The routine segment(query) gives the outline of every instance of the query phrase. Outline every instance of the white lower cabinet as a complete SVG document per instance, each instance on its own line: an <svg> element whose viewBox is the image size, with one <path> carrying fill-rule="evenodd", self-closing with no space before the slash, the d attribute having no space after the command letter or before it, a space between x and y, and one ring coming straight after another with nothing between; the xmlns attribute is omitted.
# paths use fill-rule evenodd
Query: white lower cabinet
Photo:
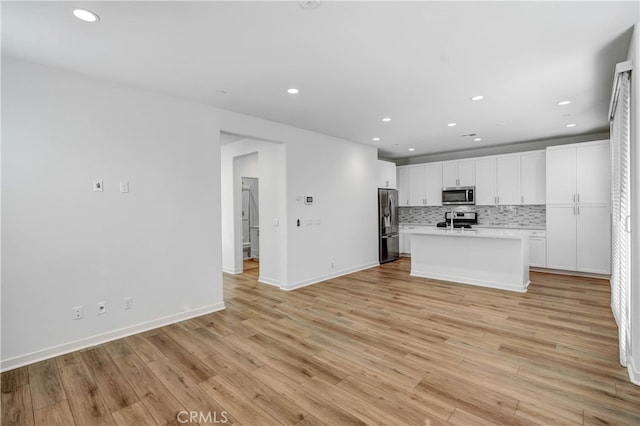
<svg viewBox="0 0 640 426"><path fill-rule="evenodd" d="M610 274L610 209L608 205L547 205L546 236L547 254L546 261L547 268L604 274Z"/></svg>
<svg viewBox="0 0 640 426"><path fill-rule="evenodd" d="M610 210L609 205L577 205L577 270L579 271L603 274L610 274L610 253L611 227Z"/></svg>
<svg viewBox="0 0 640 426"><path fill-rule="evenodd" d="M546 267L546 238L542 236L537 236L533 235L529 237L530 246L529 255L529 265L535 267Z"/></svg>

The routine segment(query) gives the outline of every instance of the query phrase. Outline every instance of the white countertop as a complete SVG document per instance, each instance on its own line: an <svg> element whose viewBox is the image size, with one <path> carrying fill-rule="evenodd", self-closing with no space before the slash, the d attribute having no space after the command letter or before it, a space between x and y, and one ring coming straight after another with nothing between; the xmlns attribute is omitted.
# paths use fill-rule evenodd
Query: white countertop
<svg viewBox="0 0 640 426"><path fill-rule="evenodd" d="M546 237L546 230L538 228L524 228L526 227L514 228L496 227L485 225L472 225L472 229L466 229L460 233L487 235L491 234L499 236L512 235L517 235L539 237ZM431 224L425 224L405 223L400 225L400 230L409 233L427 233L437 235L446 232L452 233L449 228L439 228ZM457 235L458 231L464 228L456 228L452 234Z"/></svg>
<svg viewBox="0 0 640 426"><path fill-rule="evenodd" d="M457 228L453 230L449 229L432 227L418 227L407 231L413 235L435 235L451 237L478 238L490 238L513 239L519 239L528 238L532 232L524 230L494 229L483 228L477 229L471 229Z"/></svg>

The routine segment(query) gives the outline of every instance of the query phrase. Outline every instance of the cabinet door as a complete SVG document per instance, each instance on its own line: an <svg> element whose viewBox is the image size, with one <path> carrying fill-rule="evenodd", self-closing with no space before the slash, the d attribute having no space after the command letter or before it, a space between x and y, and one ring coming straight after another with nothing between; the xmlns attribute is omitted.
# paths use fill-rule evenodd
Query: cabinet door
<svg viewBox="0 0 640 426"><path fill-rule="evenodd" d="M458 162L458 178L459 186L473 186L476 184L475 177L475 160L466 160Z"/></svg>
<svg viewBox="0 0 640 426"><path fill-rule="evenodd" d="M442 206L442 164L427 164L425 167L426 189L425 195L426 197L426 204L429 206Z"/></svg>
<svg viewBox="0 0 640 426"><path fill-rule="evenodd" d="M530 245L529 256L529 266L540 267L546 267L546 239L541 237L530 237L529 240Z"/></svg>
<svg viewBox="0 0 640 426"><path fill-rule="evenodd" d="M576 154L576 168L577 184L576 191L579 203L610 203L611 186L610 185L610 147L609 143L578 147Z"/></svg>
<svg viewBox="0 0 640 426"><path fill-rule="evenodd" d="M458 166L457 162L449 162L447 163L443 163L442 168L442 181L443 187L455 187L459 185L457 185L458 177Z"/></svg>
<svg viewBox="0 0 640 426"><path fill-rule="evenodd" d="M410 206L409 179L409 170L407 166L397 167L397 176L398 192L399 206Z"/></svg>
<svg viewBox="0 0 640 426"><path fill-rule="evenodd" d="M497 187L498 205L518 205L522 203L520 179L520 156L505 156L497 158Z"/></svg>
<svg viewBox="0 0 640 426"><path fill-rule="evenodd" d="M534 153L521 155L521 183L522 203L531 205L536 204L538 205L546 203L545 184L546 178L545 155L544 151Z"/></svg>
<svg viewBox="0 0 640 426"><path fill-rule="evenodd" d="M382 160L378 160L378 188L397 188L396 183L396 167L394 163Z"/></svg>
<svg viewBox="0 0 640 426"><path fill-rule="evenodd" d="M562 206L554 205L547 205L546 216L546 263L548 268L570 270L576 270L577 263L576 246L576 209L575 205L566 205Z"/></svg>
<svg viewBox="0 0 640 426"><path fill-rule="evenodd" d="M487 158L480 158L475 161L476 183L476 189L475 193L476 201L476 205L494 205L497 203L496 194L496 159L492 157Z"/></svg>
<svg viewBox="0 0 640 426"><path fill-rule="evenodd" d="M610 249L611 227L610 210L609 205L577 205L577 271L605 274L610 274Z"/></svg>
<svg viewBox="0 0 640 426"><path fill-rule="evenodd" d="M575 202L576 159L576 148L563 148L561 149L548 149L546 152L546 204L566 204Z"/></svg>
<svg viewBox="0 0 640 426"><path fill-rule="evenodd" d="M409 166L409 193L410 205L415 206L422 206L426 205L426 190L425 165Z"/></svg>

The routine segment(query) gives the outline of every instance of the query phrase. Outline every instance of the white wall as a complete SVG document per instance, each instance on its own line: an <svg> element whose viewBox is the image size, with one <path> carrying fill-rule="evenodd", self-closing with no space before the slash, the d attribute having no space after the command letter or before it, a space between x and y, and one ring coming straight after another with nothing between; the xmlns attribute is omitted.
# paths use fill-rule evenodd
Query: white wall
<svg viewBox="0 0 640 426"><path fill-rule="evenodd" d="M223 308L221 265L220 216L219 129L211 107L141 91L44 66L3 58L2 81L2 369L8 368L179 319ZM84 305L84 319L72 321L72 306ZM130 182L130 192L122 195L117 189L120 179ZM92 192L92 180L104 180L104 193ZM133 296L134 309L124 311L121 299ZM96 303L107 301L107 313L98 317Z"/></svg>
<svg viewBox="0 0 640 426"><path fill-rule="evenodd" d="M285 214L278 216L267 214L262 207L264 196L263 177L260 181L261 207L261 276L267 249L264 245L265 237L263 230L274 229L272 221L279 216L280 229L278 235L286 237L286 242L279 246L287 248L281 277L268 277L263 281L278 285L284 289L291 289L378 264L377 219L377 153L375 148L227 111L220 110L220 124L222 129L230 133L246 135L250 138L282 142L286 151L286 179L280 190L285 196ZM305 194L315 196L314 205L305 205L302 198ZM226 156L225 150L236 144L222 146L222 157ZM259 152L259 162L262 171L263 158ZM223 223L223 232L228 233L228 225ZM238 151L235 156L254 151ZM296 219L301 219L301 227L296 226ZM270 160L265 164L275 164ZM223 211L223 219L228 214Z"/></svg>
<svg viewBox="0 0 640 426"><path fill-rule="evenodd" d="M378 250L377 219L377 152L363 145L341 143L336 140L308 137L303 142L287 144L287 164L288 258L288 277L287 288L294 288L330 277L377 264ZM313 205L305 205L304 198L307 194L314 197ZM297 219L301 219L301 227L297 226Z"/></svg>
<svg viewBox="0 0 640 426"><path fill-rule="evenodd" d="M242 232L229 215L220 213L221 179L234 168L221 163L220 131L246 135L269 145L255 148L256 141L243 141L245 153L258 152L261 200L272 194L274 201L269 207L261 204L261 280L289 289L377 264L376 148L192 102L135 89L70 72L4 57L2 67L2 297L1 301L2 337L1 369L7 369L156 326L222 308L222 246L229 243L228 225L233 232ZM72 307L83 304L85 311L83 320L72 320ZM297 195L315 195L316 201L312 207L295 200ZM105 192L93 193L92 180L104 179ZM129 180L131 193L119 194L118 181ZM134 310L122 310L122 298L134 297ZM96 303L106 300L108 313L98 317ZM312 219L311 225L297 228L294 221Z"/></svg>
<svg viewBox="0 0 640 426"><path fill-rule="evenodd" d="M631 252L632 261L631 300L631 362L628 366L630 377L636 384L640 385L640 135L637 128L640 123L640 111L638 107L638 101L640 97L640 78L638 61L640 57L640 22L634 28L627 58L633 61L632 83L631 126L631 176L632 186L631 213L633 222L631 227L632 231Z"/></svg>

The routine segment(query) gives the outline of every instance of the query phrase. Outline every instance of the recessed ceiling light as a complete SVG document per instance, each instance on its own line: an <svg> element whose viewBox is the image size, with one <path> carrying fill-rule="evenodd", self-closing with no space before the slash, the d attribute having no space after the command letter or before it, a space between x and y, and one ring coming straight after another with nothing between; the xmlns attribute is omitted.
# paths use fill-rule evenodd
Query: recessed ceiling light
<svg viewBox="0 0 640 426"><path fill-rule="evenodd" d="M415 148L409 148L408 150L412 152L415 151Z"/></svg>
<svg viewBox="0 0 640 426"><path fill-rule="evenodd" d="M88 22L94 22L99 21L99 16L93 12L86 9L74 9L73 12L74 16L81 20Z"/></svg>
<svg viewBox="0 0 640 426"><path fill-rule="evenodd" d="M386 122L390 122L391 120L391 118L387 117L383 118L382 117L381 121Z"/></svg>
<svg viewBox="0 0 640 426"><path fill-rule="evenodd" d="M449 127L453 127L457 125L457 123L455 123L451 122L453 123L448 123L447 126Z"/></svg>
<svg viewBox="0 0 640 426"><path fill-rule="evenodd" d="M292 94L298 94L300 92L299 89L295 88L289 88L287 91L287 93Z"/></svg>
<svg viewBox="0 0 640 426"><path fill-rule="evenodd" d="M375 141L379 141L381 139L379 137L375 137L371 140Z"/></svg>
<svg viewBox="0 0 640 426"><path fill-rule="evenodd" d="M474 138L474 141L478 142L483 140L481 139L483 138L477 137L479 138Z"/></svg>
<svg viewBox="0 0 640 426"><path fill-rule="evenodd" d="M482 100L483 98L483 96L481 95L476 95L478 96L473 96L471 99L471 100L476 101Z"/></svg>
<svg viewBox="0 0 640 426"><path fill-rule="evenodd" d="M569 128L576 127L576 124L574 123L570 123L572 124L567 124L566 127Z"/></svg>
<svg viewBox="0 0 640 426"><path fill-rule="evenodd" d="M571 104L572 101L568 100L564 100L566 101L561 101L557 103L557 105L562 106L566 105Z"/></svg>

